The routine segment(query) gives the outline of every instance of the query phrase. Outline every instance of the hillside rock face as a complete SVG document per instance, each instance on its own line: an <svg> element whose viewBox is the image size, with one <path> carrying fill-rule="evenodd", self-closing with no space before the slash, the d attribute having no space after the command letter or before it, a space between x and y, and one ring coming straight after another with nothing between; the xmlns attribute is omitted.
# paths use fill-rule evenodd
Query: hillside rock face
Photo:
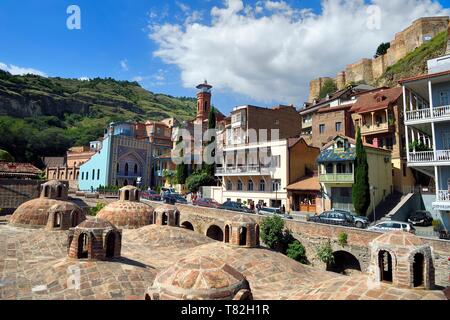
<svg viewBox="0 0 450 320"><path fill-rule="evenodd" d="M23 94L24 95L12 94L3 90L0 90L0 115L6 115L14 117L51 116L63 117L65 113L74 113L82 115L87 115L90 111L90 104L70 97L66 98L53 95Z"/></svg>

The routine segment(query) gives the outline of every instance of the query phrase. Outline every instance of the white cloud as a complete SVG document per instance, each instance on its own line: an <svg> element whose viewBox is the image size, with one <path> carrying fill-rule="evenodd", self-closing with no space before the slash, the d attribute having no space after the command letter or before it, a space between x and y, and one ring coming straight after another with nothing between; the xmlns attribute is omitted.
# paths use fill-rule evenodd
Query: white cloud
<svg viewBox="0 0 450 320"><path fill-rule="evenodd" d="M85 76L80 77L78 80L83 81L90 81L90 78Z"/></svg>
<svg viewBox="0 0 450 320"><path fill-rule="evenodd" d="M184 87L192 87L205 78L217 88L245 95L259 101L290 103L298 104L306 100L310 80L320 76L334 76L347 65L365 57L372 57L379 43L392 40L395 33L405 28L415 19L425 16L450 15L450 9L444 9L436 0L375 0L366 4L364 0L322 0L322 12L316 15L308 8L297 9L290 6L284 1L258 1L254 6L246 5L240 0L225 0L224 5L220 7L213 7L210 12L212 23L206 24L197 22L151 25L149 37L159 46L154 55L161 58L165 63L179 66ZM370 5L378 5L381 10L381 23L378 29L368 28L369 15L367 10Z"/></svg>
<svg viewBox="0 0 450 320"><path fill-rule="evenodd" d="M122 60L120 61L120 65L123 71L129 71L129 68L127 59Z"/></svg>
<svg viewBox="0 0 450 320"><path fill-rule="evenodd" d="M47 77L47 74L43 72L36 69L23 67L20 67L12 64L8 65L4 63L0 62L0 69L8 72L14 75L21 75L32 74Z"/></svg>

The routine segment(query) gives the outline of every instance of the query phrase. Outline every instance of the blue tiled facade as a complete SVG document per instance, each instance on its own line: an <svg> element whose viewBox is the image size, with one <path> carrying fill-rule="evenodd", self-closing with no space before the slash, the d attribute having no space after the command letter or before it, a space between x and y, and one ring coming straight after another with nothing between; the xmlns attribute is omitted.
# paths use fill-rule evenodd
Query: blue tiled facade
<svg viewBox="0 0 450 320"><path fill-rule="evenodd" d="M134 133L134 126L130 123L112 123L108 129L101 144L101 148L90 160L80 167L79 182L79 189L84 191L95 190L101 186L117 186L132 185L149 186L151 183L151 163L152 155L150 142L146 139L136 139Z"/></svg>

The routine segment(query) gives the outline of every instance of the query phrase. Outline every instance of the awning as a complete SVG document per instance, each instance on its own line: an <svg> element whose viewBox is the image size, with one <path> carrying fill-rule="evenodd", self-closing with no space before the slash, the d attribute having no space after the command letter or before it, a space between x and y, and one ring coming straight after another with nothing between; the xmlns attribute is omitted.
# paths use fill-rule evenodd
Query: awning
<svg viewBox="0 0 450 320"><path fill-rule="evenodd" d="M286 187L287 191L319 191L321 190L319 180L317 176L310 176L308 177L304 177L298 181Z"/></svg>

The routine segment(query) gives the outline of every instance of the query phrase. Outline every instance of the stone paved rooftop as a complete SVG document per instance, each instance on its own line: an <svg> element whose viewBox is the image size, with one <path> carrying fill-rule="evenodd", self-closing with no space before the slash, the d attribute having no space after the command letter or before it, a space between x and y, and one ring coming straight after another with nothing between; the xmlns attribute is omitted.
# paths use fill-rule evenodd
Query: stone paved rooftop
<svg viewBox="0 0 450 320"><path fill-rule="evenodd" d="M222 260L228 265L242 274L249 282L254 299L440 299L446 299L442 291L434 291L399 289L385 284L372 284L364 274L350 277L324 271L298 263L281 254L261 248L247 248L227 245L186 229L163 226L151 225L138 229L123 230L121 257L108 261L95 261L75 260L67 258L67 231L55 231L26 229L0 224L0 299L137 299L144 300L147 288L151 286L157 276L184 258L194 259L205 256ZM80 276L80 289L73 288L72 279L78 272Z"/></svg>

